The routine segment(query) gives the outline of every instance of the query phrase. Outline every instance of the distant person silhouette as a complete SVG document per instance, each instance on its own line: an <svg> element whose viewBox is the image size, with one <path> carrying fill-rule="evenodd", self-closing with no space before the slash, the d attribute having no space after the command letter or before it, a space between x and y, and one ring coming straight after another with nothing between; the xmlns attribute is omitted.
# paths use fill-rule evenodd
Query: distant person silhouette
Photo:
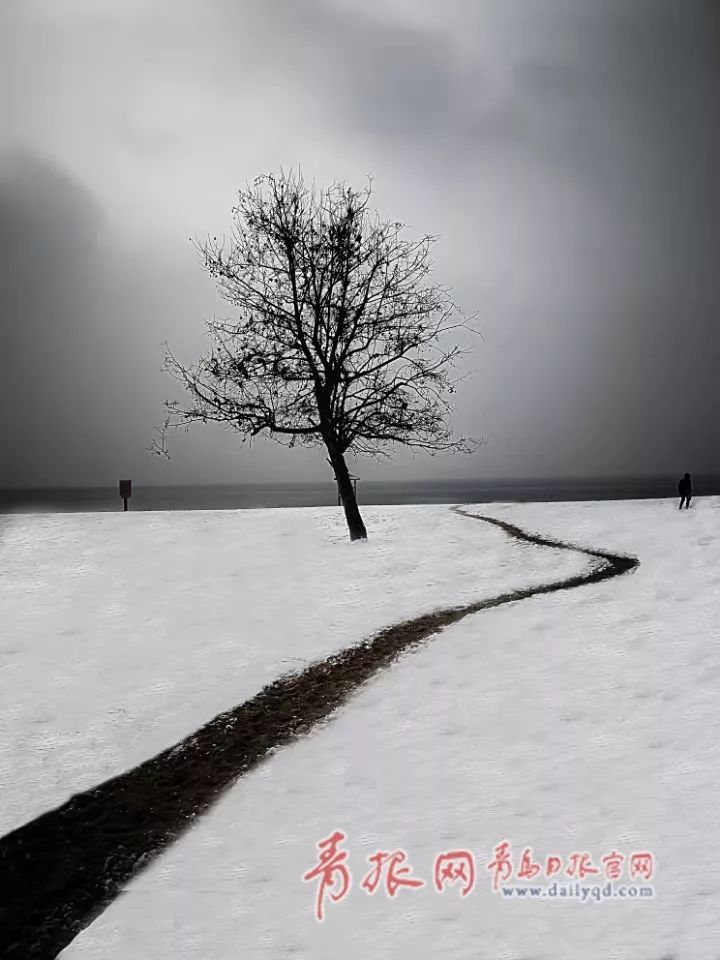
<svg viewBox="0 0 720 960"><path fill-rule="evenodd" d="M680 498L679 509L682 509L684 503L687 510L689 508L692 495L692 491L691 474L686 472L678 483L678 491Z"/></svg>

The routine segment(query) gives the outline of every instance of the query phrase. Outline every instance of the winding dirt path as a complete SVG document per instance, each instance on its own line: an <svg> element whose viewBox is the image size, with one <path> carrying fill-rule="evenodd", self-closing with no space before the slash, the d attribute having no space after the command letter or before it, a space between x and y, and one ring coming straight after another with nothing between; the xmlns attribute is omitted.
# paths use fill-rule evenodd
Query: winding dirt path
<svg viewBox="0 0 720 960"><path fill-rule="evenodd" d="M282 746L308 732L346 702L358 688L399 656L470 614L539 595L599 582L633 571L639 564L637 558L584 548L526 532L513 524L455 507L460 515L497 526L516 539L536 545L581 552L595 561L586 573L469 604L436 611L387 628L368 640L270 684L250 700L218 716L184 740L133 769L71 799L0 839L0 887L4 892L0 909L0 957L9 960L52 960L117 897L133 876L183 834L239 777Z"/></svg>

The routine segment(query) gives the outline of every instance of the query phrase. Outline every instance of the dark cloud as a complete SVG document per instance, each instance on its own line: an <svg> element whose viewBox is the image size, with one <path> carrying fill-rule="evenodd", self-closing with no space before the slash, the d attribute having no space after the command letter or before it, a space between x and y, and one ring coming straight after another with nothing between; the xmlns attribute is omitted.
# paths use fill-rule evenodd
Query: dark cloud
<svg viewBox="0 0 720 960"><path fill-rule="evenodd" d="M15 486L52 483L103 482L123 472L126 464L137 464L152 435L148 414L151 397L157 415L161 394L157 384L160 361L159 331L146 321L154 319L152 287L145 262L131 257L111 232L96 199L77 181L55 165L26 150L0 156L0 380L2 387L0 485Z"/></svg>
<svg viewBox="0 0 720 960"><path fill-rule="evenodd" d="M169 338L189 360L202 345L202 320L217 307L213 291L186 243L188 234L223 228L238 185L269 168L298 163L318 179L374 173L381 213L408 220L416 232L440 232L439 269L487 336L471 363L477 372L459 399L458 424L490 441L479 456L465 461L398 460L398 474L651 472L681 468L720 472L715 420L718 407L720 195L720 125L715 121L720 94L720 7L710 0L446 0L441 9L430 2L318 0L223 0L208 6L193 0L134 0L100 11L86 0L69 0L61 18L49 0L3 6L0 34L0 138L29 144L30 154L5 164L0 185L0 241L5 457L0 483L58 482L128 472L154 479L270 479L273 475L322 476L323 459L261 446L239 457L226 436L199 429L182 442L170 473L148 463L145 450L168 386L159 374L160 342Z"/></svg>
<svg viewBox="0 0 720 960"><path fill-rule="evenodd" d="M105 387L90 359L96 352L98 333L87 325L88 283L97 266L97 247L101 224L100 211L84 189L28 153L17 153L0 160L0 305L3 321L0 330L0 354L3 402L2 482L40 482L50 466L69 457L87 459L92 445L103 443L96 427ZM87 449L84 453L66 440L78 432L84 434Z"/></svg>

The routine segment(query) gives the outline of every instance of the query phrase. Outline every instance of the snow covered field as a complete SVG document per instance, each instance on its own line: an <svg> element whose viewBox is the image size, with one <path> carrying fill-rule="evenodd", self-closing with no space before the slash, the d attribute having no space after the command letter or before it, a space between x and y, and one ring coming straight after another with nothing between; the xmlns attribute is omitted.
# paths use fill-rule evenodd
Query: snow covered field
<svg viewBox="0 0 720 960"><path fill-rule="evenodd" d="M720 784L717 628L720 611L720 499L707 498L680 515L672 501L570 504L483 505L475 509L552 537L639 556L642 566L631 576L515 603L468 617L373 680L334 718L239 781L203 820L145 872L63 954L64 960L229 960L243 956L315 958L420 957L588 960L716 960L720 833L714 812ZM418 613L572 575L589 566L584 556L517 543L498 530L435 507L366 508L371 541L349 545L336 509L229 513L80 515L5 518L0 529L0 659L2 833L79 791L141 761L285 672ZM655 900L596 903L509 901L492 892L485 866L501 839L537 854L650 850L656 855ZM316 843L337 828L345 830L353 885L345 901L328 905L324 924L314 919L315 886L300 879L316 861ZM427 888L400 890L395 900L359 889L370 853L403 848ZM430 889L434 854L465 847L477 854L477 887L467 898Z"/></svg>
<svg viewBox="0 0 720 960"><path fill-rule="evenodd" d="M338 509L39 515L0 517L0 698L4 717L0 732L0 835L82 791L145 760L189 734L217 714L248 699L276 677L366 638L385 626L437 608L502 593L507 587L573 574L584 567L584 559L558 551L544 551L512 542L502 533L452 514L446 506L366 508L372 538L364 544L350 544Z"/></svg>

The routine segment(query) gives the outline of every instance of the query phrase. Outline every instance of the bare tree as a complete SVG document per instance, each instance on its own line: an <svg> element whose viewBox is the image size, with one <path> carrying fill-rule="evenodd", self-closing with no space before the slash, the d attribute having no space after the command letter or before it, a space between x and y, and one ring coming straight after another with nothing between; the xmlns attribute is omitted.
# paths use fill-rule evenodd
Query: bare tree
<svg viewBox="0 0 720 960"><path fill-rule="evenodd" d="M403 238L403 224L383 222L368 210L371 186L359 193L339 182L321 191L306 186L300 173L263 176L239 194L230 241L209 240L197 245L205 267L237 314L232 318L207 323L211 349L193 367L185 367L167 348L165 368L186 389L190 403L166 402L167 416L153 449L166 455L167 429L211 420L239 432L245 440L264 433L285 444L325 445L352 540L367 537L346 461L346 454L379 456L393 443L435 452L469 450L474 442L453 438L449 425L449 401L459 379L451 375L461 347L441 342L462 327L467 328L445 288L429 283L431 236L413 242Z"/></svg>

